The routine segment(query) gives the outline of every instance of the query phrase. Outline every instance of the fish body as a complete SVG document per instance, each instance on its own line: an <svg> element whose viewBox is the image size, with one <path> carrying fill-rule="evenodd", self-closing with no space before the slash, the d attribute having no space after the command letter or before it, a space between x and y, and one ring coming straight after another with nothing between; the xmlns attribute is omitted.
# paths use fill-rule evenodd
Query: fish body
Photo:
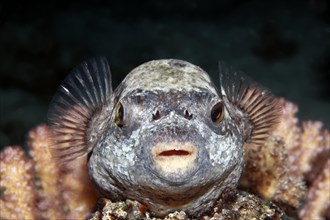
<svg viewBox="0 0 330 220"><path fill-rule="evenodd" d="M144 204L156 216L162 216L177 210L183 210L191 216L198 216L212 207L225 188L236 188L244 165L244 143L248 142L261 145L277 121L280 108L271 93L248 80L240 73L221 67L221 91L217 90L207 73L199 67L185 61L172 59L156 60L145 63L132 70L118 87L112 92L110 69L105 58L96 58L82 63L66 78L60 87L50 107L49 118L50 124L54 132L55 154L63 161L71 160L88 154L88 168L89 174L95 185L104 196L116 201L128 199L136 200Z"/></svg>

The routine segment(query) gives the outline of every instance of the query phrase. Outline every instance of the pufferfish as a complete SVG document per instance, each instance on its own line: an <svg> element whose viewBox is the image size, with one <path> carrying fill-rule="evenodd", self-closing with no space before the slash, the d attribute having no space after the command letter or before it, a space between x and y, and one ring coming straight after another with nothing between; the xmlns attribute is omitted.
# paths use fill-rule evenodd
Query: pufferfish
<svg viewBox="0 0 330 220"><path fill-rule="evenodd" d="M164 59L147 62L132 70L113 92L110 69L105 57L89 59L77 66L66 78L60 86L52 102L49 112L49 122L53 132L54 154L62 161L69 161L87 155L89 176L102 195L114 201L130 199L139 201L155 216L161 217L173 211L182 210L191 216L198 216L212 208L225 188L236 188L244 165L244 143L262 145L278 120L281 110L279 104L270 92L245 77L243 73L227 68L220 64L220 76L221 88L219 92L208 74L199 67L188 62L175 59Z"/></svg>

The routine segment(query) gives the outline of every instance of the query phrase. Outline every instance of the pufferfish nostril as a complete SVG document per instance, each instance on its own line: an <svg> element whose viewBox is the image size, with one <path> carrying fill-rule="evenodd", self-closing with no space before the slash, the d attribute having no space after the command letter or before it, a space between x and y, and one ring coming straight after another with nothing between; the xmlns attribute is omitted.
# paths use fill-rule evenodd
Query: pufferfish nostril
<svg viewBox="0 0 330 220"><path fill-rule="evenodd" d="M188 112L188 110L184 110L184 117L189 120L191 120L193 116L193 115Z"/></svg>
<svg viewBox="0 0 330 220"><path fill-rule="evenodd" d="M156 113L152 114L152 119L154 120L158 120L162 117L161 116L158 110L157 109Z"/></svg>

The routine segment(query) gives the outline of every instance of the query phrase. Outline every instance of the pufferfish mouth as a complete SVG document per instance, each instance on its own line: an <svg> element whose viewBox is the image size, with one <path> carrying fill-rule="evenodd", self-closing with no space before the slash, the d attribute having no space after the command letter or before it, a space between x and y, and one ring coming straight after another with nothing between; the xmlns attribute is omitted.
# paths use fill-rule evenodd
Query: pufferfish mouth
<svg viewBox="0 0 330 220"><path fill-rule="evenodd" d="M166 174L183 174L193 168L196 160L197 159L198 149L195 145L190 142L186 142L182 143L175 141L170 142L164 142L156 143L152 149L151 152L152 157L157 170Z"/></svg>
<svg viewBox="0 0 330 220"><path fill-rule="evenodd" d="M189 151L176 149L172 149L172 150L163 151L159 154L157 155L160 156L186 156L191 154L193 153Z"/></svg>

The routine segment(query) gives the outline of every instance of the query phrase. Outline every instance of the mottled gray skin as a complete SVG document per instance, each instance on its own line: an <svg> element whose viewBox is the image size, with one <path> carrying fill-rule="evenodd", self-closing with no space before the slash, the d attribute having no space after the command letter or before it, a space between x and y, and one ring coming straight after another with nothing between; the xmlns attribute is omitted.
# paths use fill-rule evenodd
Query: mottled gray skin
<svg viewBox="0 0 330 220"><path fill-rule="evenodd" d="M222 101L222 95L218 93L208 75L200 68L184 61L174 60L156 60L141 65L128 74L124 81L116 89L106 105L99 109L100 116L95 118L91 123L102 123L98 138L89 159L89 173L92 179L101 191L112 200L134 199L146 205L151 212L160 217L176 210L183 210L190 215L194 216L202 214L206 210L210 209L225 188L236 186L242 171L244 154L243 147L244 140L238 127L231 118L225 105L224 118L218 125L211 120L211 110L214 105ZM161 158L152 153L154 148L163 143L167 144L178 143L183 145L187 143L195 156L170 156ZM114 109L118 102L122 103L124 110L124 127L119 127L114 123L115 119ZM186 159L180 158L188 158L189 165L183 167L179 164ZM160 116L158 120L152 116L158 111ZM165 158L165 165L158 165ZM188 110L190 117L185 117ZM181 169L176 169L177 165Z"/></svg>

